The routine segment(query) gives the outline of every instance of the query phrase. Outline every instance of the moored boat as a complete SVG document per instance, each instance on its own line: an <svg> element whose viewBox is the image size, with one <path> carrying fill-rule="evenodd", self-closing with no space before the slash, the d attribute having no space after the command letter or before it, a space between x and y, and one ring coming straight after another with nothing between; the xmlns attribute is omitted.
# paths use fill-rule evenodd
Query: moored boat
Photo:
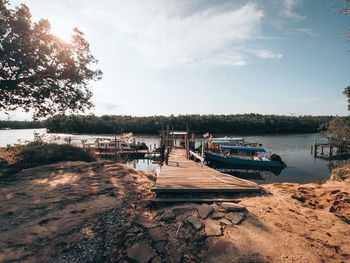
<svg viewBox="0 0 350 263"><path fill-rule="evenodd" d="M265 149L261 147L257 147L237 145L220 145L219 148L212 151L210 150L205 152L205 157L207 161L211 162L215 162L242 166L259 167L267 167L281 169L285 168L286 165L281 159L279 155L267 153Z"/></svg>
<svg viewBox="0 0 350 263"><path fill-rule="evenodd" d="M147 145L143 142L136 142L136 139L132 137L132 133L128 133L121 136L116 137L112 138L98 138L94 141L90 143L85 143L85 147L86 146L92 149L101 150L113 150L117 149L120 150L148 150L148 149Z"/></svg>

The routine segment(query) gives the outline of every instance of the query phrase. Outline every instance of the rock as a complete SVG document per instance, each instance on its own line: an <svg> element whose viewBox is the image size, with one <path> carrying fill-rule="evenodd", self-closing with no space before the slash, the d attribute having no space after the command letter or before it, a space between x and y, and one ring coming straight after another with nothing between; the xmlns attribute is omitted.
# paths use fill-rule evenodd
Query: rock
<svg viewBox="0 0 350 263"><path fill-rule="evenodd" d="M153 242L155 242L167 240L167 235L166 231L164 231L161 227L158 227L154 228L148 230L150 231L148 231L151 238Z"/></svg>
<svg viewBox="0 0 350 263"><path fill-rule="evenodd" d="M233 223L231 224L236 224L236 225L241 223L245 218L245 213L241 212L230 212L225 215L225 218L231 221Z"/></svg>
<svg viewBox="0 0 350 263"><path fill-rule="evenodd" d="M218 236L222 235L222 231L220 222L211 219L207 219L205 222L205 234L208 236Z"/></svg>
<svg viewBox="0 0 350 263"><path fill-rule="evenodd" d="M224 217L224 213L218 212L214 212L211 217L211 218L215 219L219 219Z"/></svg>
<svg viewBox="0 0 350 263"><path fill-rule="evenodd" d="M207 204L202 204L204 205L197 206L197 210L200 217L204 219L208 217L208 216L214 209L210 206Z"/></svg>
<svg viewBox="0 0 350 263"><path fill-rule="evenodd" d="M195 230L200 230L202 227L202 223L198 218L194 216L190 216L189 218L188 216L188 222L192 225Z"/></svg>
<svg viewBox="0 0 350 263"><path fill-rule="evenodd" d="M226 225L231 225L232 224L231 221L225 218L222 218L217 221L219 222Z"/></svg>
<svg viewBox="0 0 350 263"><path fill-rule="evenodd" d="M145 241L140 241L142 242L137 243L133 246L131 248L127 249L127 257L137 262L141 263L145 263L149 262L149 260L155 256L155 254L153 250L149 244Z"/></svg>
<svg viewBox="0 0 350 263"><path fill-rule="evenodd" d="M162 254L165 248L166 244L166 242L164 241L160 241L162 242L157 242L155 246L155 248L157 251L157 252L161 254L161 252Z"/></svg>
<svg viewBox="0 0 350 263"><path fill-rule="evenodd" d="M219 212L226 212L226 209L214 203L214 204L209 205L214 209L214 211Z"/></svg>
<svg viewBox="0 0 350 263"><path fill-rule="evenodd" d="M186 204L185 205L177 206L172 208L171 210L176 216L181 215L189 211L191 211L195 209L196 208L192 205Z"/></svg>
<svg viewBox="0 0 350 263"><path fill-rule="evenodd" d="M149 229L149 228L153 228L161 225L160 224L160 223L154 221L150 219L143 216L141 216L136 220L137 224L138 224L144 228Z"/></svg>
<svg viewBox="0 0 350 263"><path fill-rule="evenodd" d="M153 258L152 263L162 263L162 262L161 258L157 256L158 257Z"/></svg>
<svg viewBox="0 0 350 263"><path fill-rule="evenodd" d="M174 248L169 251L169 262L172 263L177 263L181 262L182 258L182 251L180 249L176 249Z"/></svg>
<svg viewBox="0 0 350 263"><path fill-rule="evenodd" d="M244 211L247 209L244 206L233 203L223 203L222 205L227 211L232 212L237 212Z"/></svg>
<svg viewBox="0 0 350 263"><path fill-rule="evenodd" d="M171 210L166 210L163 215L162 218L162 220L167 221L171 220L176 218L176 217L175 213Z"/></svg>

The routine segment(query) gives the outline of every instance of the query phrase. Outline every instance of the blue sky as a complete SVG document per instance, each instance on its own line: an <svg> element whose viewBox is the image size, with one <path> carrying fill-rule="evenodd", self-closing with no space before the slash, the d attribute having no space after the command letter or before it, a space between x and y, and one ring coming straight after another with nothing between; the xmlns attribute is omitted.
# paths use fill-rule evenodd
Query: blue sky
<svg viewBox="0 0 350 263"><path fill-rule="evenodd" d="M294 115L348 115L347 104L342 91L350 82L350 45L341 35L350 24L349 17L332 13L333 8L341 6L341 2L334 0L253 0L249 1L169 0L130 0L126 1L104 0L10 0L13 6L23 2L30 8L34 22L44 17L51 22L53 32L62 38L68 40L73 27L77 27L84 32L91 46L92 53L99 61L99 66L104 73L102 81L91 83L95 108L90 111L97 115L108 114L122 114L142 116L148 115L191 114L225 114L252 113ZM10 113L11 119L30 119L23 112Z"/></svg>

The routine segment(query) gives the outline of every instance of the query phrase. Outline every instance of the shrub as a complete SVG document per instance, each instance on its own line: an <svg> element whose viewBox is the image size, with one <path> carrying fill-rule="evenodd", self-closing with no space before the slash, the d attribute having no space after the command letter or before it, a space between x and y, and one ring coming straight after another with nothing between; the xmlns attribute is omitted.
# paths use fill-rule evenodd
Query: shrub
<svg viewBox="0 0 350 263"><path fill-rule="evenodd" d="M42 143L32 142L25 145L22 150L17 153L16 158L21 165L22 169L42 165L55 163L63 161L83 161L90 162L95 160L95 158L89 150L81 148L66 144L62 145L51 143Z"/></svg>
<svg viewBox="0 0 350 263"><path fill-rule="evenodd" d="M337 181L344 181L346 179L347 171L343 168L335 168L337 169L333 169L331 177L332 180Z"/></svg>
<svg viewBox="0 0 350 263"><path fill-rule="evenodd" d="M6 150L10 151L14 154L14 158L15 162L4 169L0 170L0 180L10 180L12 175L24 169L49 164L55 163L63 161L84 161L88 162L95 161L96 159L89 149L85 149L66 144L61 145L54 143L45 143L40 136L37 136L34 141L23 144L16 144L13 146L8 146Z"/></svg>

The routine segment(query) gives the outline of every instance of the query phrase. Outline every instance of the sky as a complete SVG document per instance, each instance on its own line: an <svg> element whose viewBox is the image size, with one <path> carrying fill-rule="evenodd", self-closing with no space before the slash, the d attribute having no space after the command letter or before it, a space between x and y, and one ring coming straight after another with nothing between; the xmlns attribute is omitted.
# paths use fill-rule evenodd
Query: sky
<svg viewBox="0 0 350 263"><path fill-rule="evenodd" d="M84 32L92 53L99 61L98 67L104 72L102 80L90 83L95 108L87 112L100 116L106 114L139 116L181 114L232 114L253 113L287 115L348 115L346 97L341 93L350 83L350 45L342 35L350 25L349 17L332 12L334 8L341 6L340 0L253 0L247 1L205 0L63 0L10 0L12 7L24 3L29 7L35 22L43 18L50 20L53 33L68 42L74 26ZM20 112L11 112L9 119L30 119L30 115ZM1 119L7 118L3 113Z"/></svg>

